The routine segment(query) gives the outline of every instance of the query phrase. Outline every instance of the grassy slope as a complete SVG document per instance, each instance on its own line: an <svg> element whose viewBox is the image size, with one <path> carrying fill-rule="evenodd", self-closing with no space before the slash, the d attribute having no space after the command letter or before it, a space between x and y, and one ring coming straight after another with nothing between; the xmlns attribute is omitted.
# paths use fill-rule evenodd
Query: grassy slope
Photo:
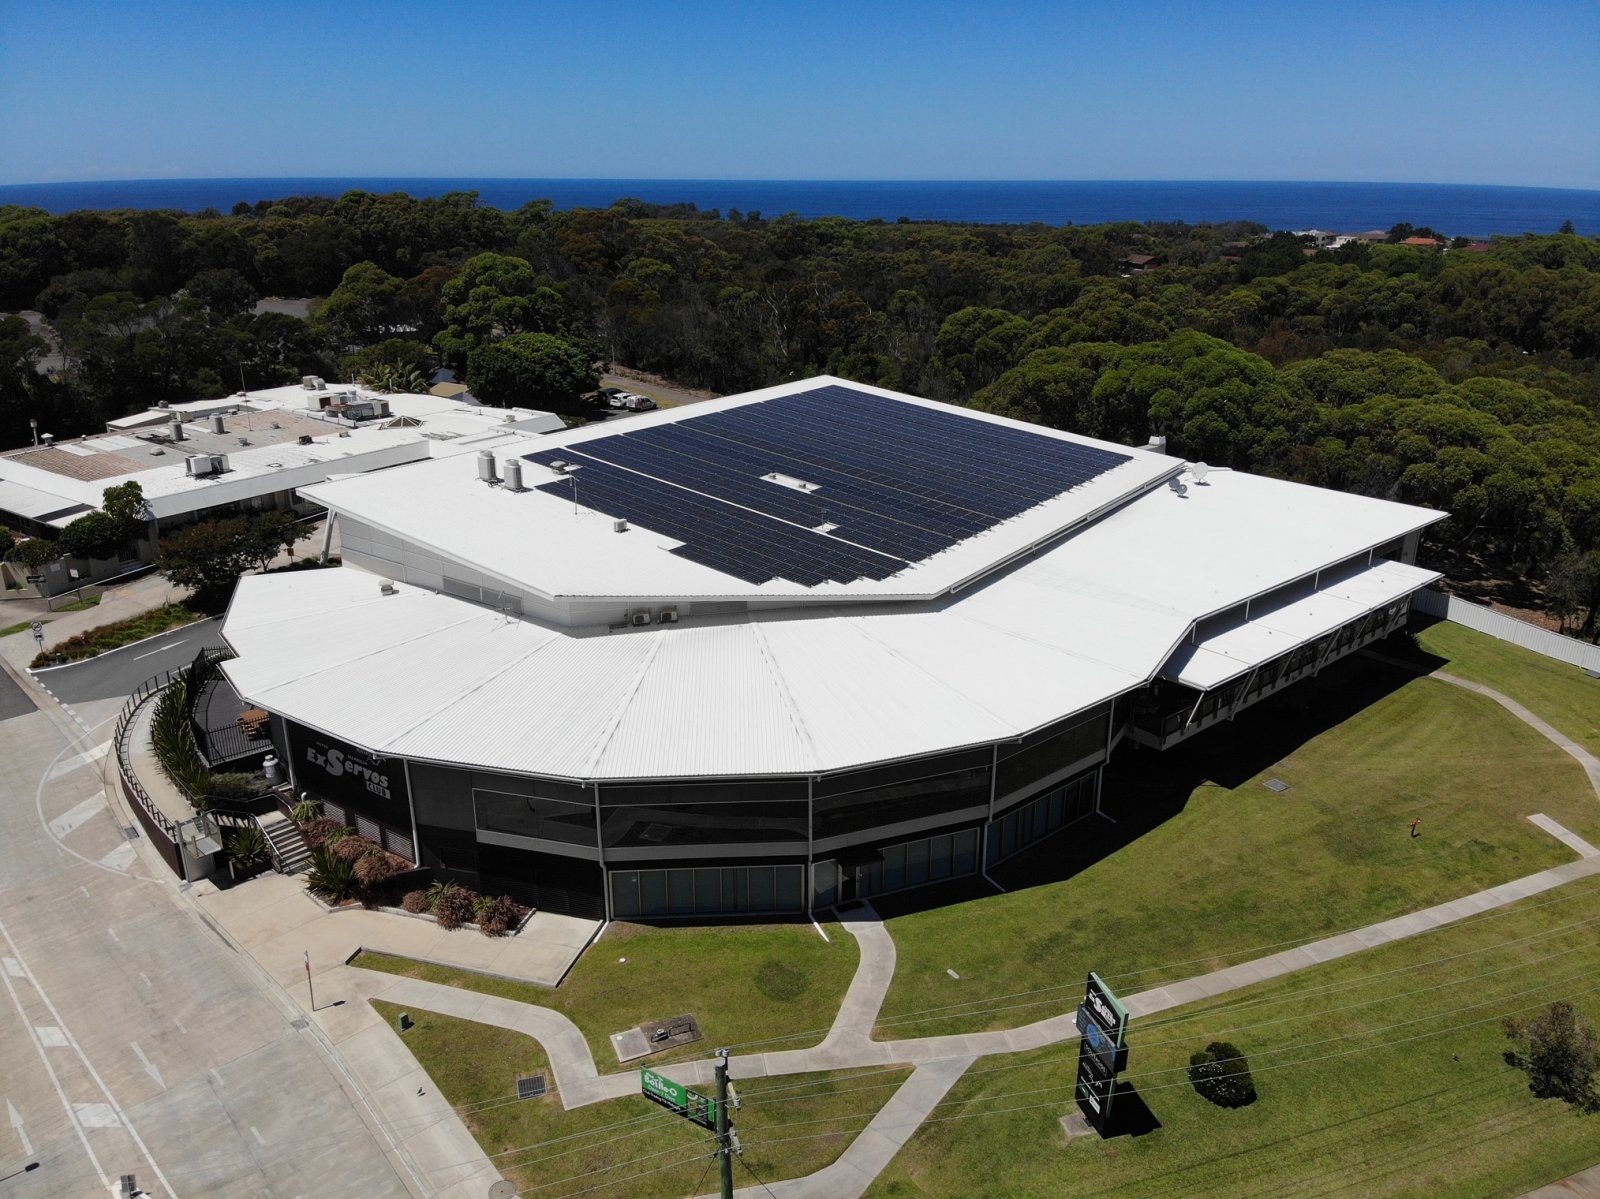
<svg viewBox="0 0 1600 1199"><path fill-rule="evenodd" d="M698 1018L706 1039L653 1057L651 1063L707 1056L712 1047L733 1046L780 1037L793 1038L777 1048L799 1048L822 1039L858 965L856 942L838 926L826 926L831 940L825 943L809 924L683 928L660 928L614 923L573 969L561 986L553 990L485 975L374 954L362 954L356 965L469 988L563 1011L584 1031L601 1072L619 1069L609 1036L626 1028L690 1012Z"/></svg>
<svg viewBox="0 0 1600 1199"><path fill-rule="evenodd" d="M1504 911L1133 1025L1128 1075L1162 1127L1146 1136L1066 1143L1057 1121L1070 1110L1076 1049L979 1061L870 1191L872 1199L971 1195L980 1179L985 1196L1306 1197L1414 1196L1429 1199L1515 1196L1600 1160L1600 1118L1530 1095L1524 1075L1504 1065L1500 1015L1566 998L1600 1024L1600 884L1591 878ZM1260 1097L1254 1105L1231 1112L1213 1106L1196 1096L1183 1074L1189 1053L1218 1037L1233 1041L1249 1059Z"/></svg>
<svg viewBox="0 0 1600 1199"><path fill-rule="evenodd" d="M1449 661L1445 669L1458 676L1496 688L1596 754L1600 754L1600 681L1589 677L1577 668L1450 622L1441 622L1419 633L1418 642L1425 650Z"/></svg>
<svg viewBox="0 0 1600 1199"><path fill-rule="evenodd" d="M643 1098L629 1098L564 1111L557 1096L528 1101L513 1100L518 1076L544 1073L548 1083L554 1080L539 1042L515 1032L437 1014L411 1010L416 1026L404 1034L405 1042L499 1168L528 1195L580 1193L595 1199L629 1199L702 1193L716 1186L715 1166L708 1166L712 1135ZM799 1080L755 1081L740 1089L744 1105L734 1119L746 1152L735 1176L741 1186L808 1173L828 1165L891 1095L907 1070L813 1074ZM393 1025L399 1007L374 1000L374 1007ZM802 1084L763 1100L765 1089ZM803 1132L807 1138L773 1143ZM514 1153L532 1144L543 1147Z"/></svg>
<svg viewBox="0 0 1600 1199"><path fill-rule="evenodd" d="M1233 727L1199 738L1187 762L1140 753L1125 780L1107 780L1106 797L1122 795L1118 827L1092 819L1068 829L1042 852L1083 858L1081 871L1063 881L893 919L899 965L880 1020L879 1035L919 1035L1022 1024L1072 1007L1091 967L1128 993L1247 958L1268 944L1320 936L1443 901L1571 859L1570 851L1523 819L1541 810L1592 841L1600 837L1600 806L1576 762L1485 697L1368 662L1356 662L1342 679L1317 683L1356 692L1343 722L1301 738L1293 725L1339 697L1291 689L1276 708L1243 715ZM1159 804L1159 798L1126 793L1163 772L1187 799L1176 814L1137 837L1140 803ZM1191 783L1232 769L1231 787ZM936 1020L905 1015L963 1003ZM1272 776L1293 787L1282 797L1262 786ZM1377 680L1390 690L1371 702L1362 688ZM1056 988L1038 996L995 1002L992 997ZM1406 835L1412 817L1423 819L1423 837Z"/></svg>

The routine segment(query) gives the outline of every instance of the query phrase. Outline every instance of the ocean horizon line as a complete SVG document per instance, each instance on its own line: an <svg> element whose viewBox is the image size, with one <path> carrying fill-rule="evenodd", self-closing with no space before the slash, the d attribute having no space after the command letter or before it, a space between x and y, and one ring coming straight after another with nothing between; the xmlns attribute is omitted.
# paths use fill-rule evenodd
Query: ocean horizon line
<svg viewBox="0 0 1600 1199"><path fill-rule="evenodd" d="M1600 190L1504 185L1285 180L1004 180L595 178L365 175L336 175L195 177L0 185L0 203L37 207L55 215L84 210L221 212L299 196L336 198L353 190L433 199L451 192L474 191L484 206L512 212L531 201L548 200L556 209L606 208L625 198L658 205L692 204L701 212L783 215L933 223L1091 225L1123 221L1204 224L1250 221L1275 229L1388 229L1400 224L1429 227L1454 237L1556 232L1569 221L1583 235L1600 234Z"/></svg>

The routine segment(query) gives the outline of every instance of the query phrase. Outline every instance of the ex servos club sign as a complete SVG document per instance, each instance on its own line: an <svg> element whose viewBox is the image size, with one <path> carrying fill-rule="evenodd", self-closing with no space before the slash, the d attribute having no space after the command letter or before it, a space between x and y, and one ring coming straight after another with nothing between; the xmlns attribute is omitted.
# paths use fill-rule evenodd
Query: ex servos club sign
<svg viewBox="0 0 1600 1199"><path fill-rule="evenodd" d="M409 826L409 803L403 766L399 759L384 758L290 722L288 735L296 771L296 781L301 787L351 810L397 827Z"/></svg>
<svg viewBox="0 0 1600 1199"><path fill-rule="evenodd" d="M1104 1135L1116 1089L1117 1074L1126 1067L1127 1050L1125 1039L1129 1012L1095 972L1089 972L1084 999L1077 1012L1076 1023L1081 1035L1077 1084L1077 1095L1080 1108L1096 1130Z"/></svg>

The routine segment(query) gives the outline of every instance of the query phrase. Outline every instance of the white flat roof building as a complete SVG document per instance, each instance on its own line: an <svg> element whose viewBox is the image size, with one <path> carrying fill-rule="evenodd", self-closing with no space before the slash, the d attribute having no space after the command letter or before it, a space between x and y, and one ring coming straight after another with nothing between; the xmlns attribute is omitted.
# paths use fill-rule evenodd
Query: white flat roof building
<svg viewBox="0 0 1600 1199"><path fill-rule="evenodd" d="M546 437L307 488L305 494L337 515L346 569L243 579L223 629L238 656L223 668L240 692L283 722L286 758L317 791L297 738L315 736L423 771L464 771L460 803L480 843L598 861L602 875L620 863L695 855L667 849L681 833L607 833L609 798L642 787L713 790L733 780L792 779L815 795L852 771L932 771L918 764L975 752L988 776L983 829L1076 771L1094 773L1123 736L1162 748L1402 624L1411 593L1438 577L1413 565L1418 535L1442 513L1183 461L825 377ZM523 837L472 821L483 772L564 786L598 812L590 845ZM816 812L798 852L812 871L841 849L841 835ZM895 836L952 823L931 798L926 818L893 820ZM663 801L646 823L673 830L675 809ZM1019 781L1005 766L1033 756L1039 769ZM706 842L706 825L689 820L682 839ZM880 847L891 834L880 827L855 837Z"/></svg>
<svg viewBox="0 0 1600 1199"><path fill-rule="evenodd" d="M428 395L380 394L352 385L311 387L296 385L239 393L222 399L178 404L109 421L107 433L60 441L53 439L0 454L0 524L10 515L20 527L62 527L100 504L105 487L137 480L154 519L191 519L206 510L293 491L338 475L356 474L493 445L509 433L545 433L565 427L555 414L523 409L482 408ZM197 473L188 460L204 456L213 463Z"/></svg>

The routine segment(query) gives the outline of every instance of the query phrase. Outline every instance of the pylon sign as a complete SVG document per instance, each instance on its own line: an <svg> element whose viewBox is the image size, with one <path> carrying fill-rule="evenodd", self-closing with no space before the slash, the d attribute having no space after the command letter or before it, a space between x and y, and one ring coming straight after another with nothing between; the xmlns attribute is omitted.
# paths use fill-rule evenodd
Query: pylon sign
<svg viewBox="0 0 1600 1199"><path fill-rule="evenodd" d="M717 1101L683 1086L648 1068L642 1068L641 1073L641 1093L647 1098L676 1112L692 1122L708 1129L715 1129L717 1122Z"/></svg>
<svg viewBox="0 0 1600 1199"><path fill-rule="evenodd" d="M1103 1134L1112 1108L1118 1072L1126 1068L1127 1051L1125 1039L1129 1012L1095 972L1089 972L1084 998L1077 1012L1076 1023L1081 1037L1076 1092L1079 1107L1095 1128Z"/></svg>

